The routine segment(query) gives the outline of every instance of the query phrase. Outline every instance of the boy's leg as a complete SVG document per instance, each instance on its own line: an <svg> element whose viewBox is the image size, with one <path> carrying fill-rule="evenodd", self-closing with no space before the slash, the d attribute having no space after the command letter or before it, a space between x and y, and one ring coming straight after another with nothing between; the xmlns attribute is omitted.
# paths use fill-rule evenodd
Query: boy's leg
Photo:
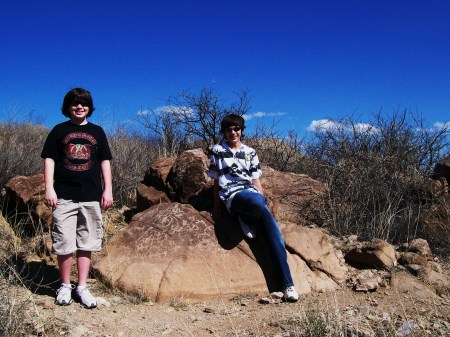
<svg viewBox="0 0 450 337"><path fill-rule="evenodd" d="M66 284L70 284L70 277L73 259L72 254L76 249L76 242L75 242L77 222L77 215L78 211L76 206L71 200L58 199L58 207L53 210L52 215L52 251L57 255L61 281Z"/></svg>
<svg viewBox="0 0 450 337"><path fill-rule="evenodd" d="M77 238L77 258L78 280L78 285L76 292L82 303L86 308L94 308L97 306L97 302L90 292L88 287L86 285L90 268L92 251L100 251L103 234L102 216L99 202L79 202L80 210L78 215Z"/></svg>
<svg viewBox="0 0 450 337"><path fill-rule="evenodd" d="M238 217L238 221L241 227L242 231L248 238L253 239L256 237L256 233L257 231L255 227L259 221L259 219L264 208L266 199L262 194L253 192L248 190L244 190L235 194L231 203L230 214Z"/></svg>
<svg viewBox="0 0 450 337"><path fill-rule="evenodd" d="M247 190L243 190L235 194L232 201L230 209L230 214L233 216L238 216L242 218L246 223L256 225L262 213L265 206L265 198L262 194Z"/></svg>
<svg viewBox="0 0 450 337"><path fill-rule="evenodd" d="M86 285L90 267L91 257L91 251L82 251L78 250L77 253L78 282L76 292L82 303L86 308L93 308L97 307L97 302L90 292Z"/></svg>
<svg viewBox="0 0 450 337"><path fill-rule="evenodd" d="M294 285L293 282L289 266L287 262L287 254L284 241L280 230L278 224L268 208L266 207L263 211L258 224L258 230L261 234L268 248L269 255L272 261L275 271L279 278L283 290Z"/></svg>
<svg viewBox="0 0 450 337"><path fill-rule="evenodd" d="M81 286L86 285L90 267L91 257L91 252L89 251L79 251L81 250L77 251L77 258L78 280L78 286Z"/></svg>
<svg viewBox="0 0 450 337"><path fill-rule="evenodd" d="M287 255L284 241L277 222L268 208L265 203L265 197L258 193L245 190L236 194L232 202L230 211L232 215L240 216L246 221L257 221L256 226L257 232L261 234L268 248L269 257L275 269L275 274L278 276L280 285L284 291L294 286L287 260ZM295 293L295 289L292 288Z"/></svg>
<svg viewBox="0 0 450 337"><path fill-rule="evenodd" d="M58 262L61 281L62 283L66 284L70 284L70 277L72 265L72 254L68 254L66 255L59 255L57 256Z"/></svg>
<svg viewBox="0 0 450 337"><path fill-rule="evenodd" d="M92 251L100 251L103 233L102 219L101 210L98 202L81 202L79 208L77 231L77 238L76 242L77 248L78 285L81 286L86 284L89 273Z"/></svg>

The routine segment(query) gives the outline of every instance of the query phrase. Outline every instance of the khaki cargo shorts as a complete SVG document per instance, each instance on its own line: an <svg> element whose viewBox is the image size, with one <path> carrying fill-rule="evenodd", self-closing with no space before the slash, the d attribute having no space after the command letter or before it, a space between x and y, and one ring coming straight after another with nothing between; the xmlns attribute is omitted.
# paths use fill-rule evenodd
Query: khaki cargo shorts
<svg viewBox="0 0 450 337"><path fill-rule="evenodd" d="M52 251L57 255L68 255L78 250L85 251L100 251L103 235L103 229L102 216L99 202L75 202L71 200L58 199L58 206L53 210L52 237Z"/></svg>

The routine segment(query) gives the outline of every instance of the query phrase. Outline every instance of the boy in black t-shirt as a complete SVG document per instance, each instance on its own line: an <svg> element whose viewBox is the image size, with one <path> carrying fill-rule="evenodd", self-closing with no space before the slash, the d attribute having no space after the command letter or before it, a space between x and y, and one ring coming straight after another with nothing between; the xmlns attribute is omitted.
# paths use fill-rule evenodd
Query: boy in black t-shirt
<svg viewBox="0 0 450 337"><path fill-rule="evenodd" d="M101 127L87 121L94 111L93 101L90 92L81 88L74 88L65 95L62 107L62 113L71 120L56 125L49 134L44 145L41 155L44 160L45 194L45 204L53 209L52 240L52 250L58 257L58 262L62 284L57 292L56 303L60 305L69 305L72 301L71 296L72 290L75 286L70 284L70 277L73 251L77 251L78 286L76 292L83 305L88 308L94 308L98 305L86 285L89 271L92 251L100 251L103 232L102 218L100 204L105 210L113 205L111 167L110 162L112 158L105 133Z"/></svg>

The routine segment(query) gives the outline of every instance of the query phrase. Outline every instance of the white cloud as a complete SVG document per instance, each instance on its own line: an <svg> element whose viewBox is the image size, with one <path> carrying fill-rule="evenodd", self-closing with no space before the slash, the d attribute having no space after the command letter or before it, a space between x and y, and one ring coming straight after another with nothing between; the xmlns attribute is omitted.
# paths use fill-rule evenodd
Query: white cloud
<svg viewBox="0 0 450 337"><path fill-rule="evenodd" d="M244 120L249 120L253 118L273 117L277 117L286 115L286 113L284 112L273 112L269 113L263 112L256 112L252 114L247 114L243 116L246 119Z"/></svg>
<svg viewBox="0 0 450 337"><path fill-rule="evenodd" d="M148 109L142 109L144 110L139 110L137 113L138 116L144 116L149 114L150 112L150 110Z"/></svg>
<svg viewBox="0 0 450 337"><path fill-rule="evenodd" d="M313 120L309 126L307 128L308 131L319 131L334 130L340 128L342 128L342 124L336 122L331 120L325 119L321 119L319 120Z"/></svg>
<svg viewBox="0 0 450 337"><path fill-rule="evenodd" d="M156 113L165 113L180 114L184 114L189 115L193 113L192 109L188 107L181 107L166 105L168 106L162 106L158 107L153 110L149 109L145 109L138 111L137 115L146 115L152 112L153 111Z"/></svg>
<svg viewBox="0 0 450 337"><path fill-rule="evenodd" d="M379 129L370 124L366 123L360 123L354 124L353 128L346 127L345 125L332 120L326 119L322 119L318 120L313 120L307 128L308 131L320 131L324 132L330 130L344 130L352 132L355 131L355 132L364 133L374 134L379 132Z"/></svg>
<svg viewBox="0 0 450 337"><path fill-rule="evenodd" d="M355 124L355 131L360 133L373 134L379 133L380 130L372 125L371 124L363 123L359 123Z"/></svg>
<svg viewBox="0 0 450 337"><path fill-rule="evenodd" d="M435 129L440 130L444 130L444 129L448 131L450 131L450 122L442 123L444 122L437 122L433 124L434 128Z"/></svg>

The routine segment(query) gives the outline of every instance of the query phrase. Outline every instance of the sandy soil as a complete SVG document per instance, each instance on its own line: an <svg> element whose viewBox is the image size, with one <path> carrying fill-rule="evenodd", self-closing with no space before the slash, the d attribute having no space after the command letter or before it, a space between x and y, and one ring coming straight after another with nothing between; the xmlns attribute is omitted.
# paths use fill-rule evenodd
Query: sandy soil
<svg viewBox="0 0 450 337"><path fill-rule="evenodd" d="M298 303L286 303L268 294L247 294L228 299L191 304L184 298L173 299L171 303L161 304L140 301L105 289L100 283L92 280L91 291L98 299L98 309L85 309L76 301L69 306L60 307L54 304L53 296L28 293L31 305L27 310L24 321L29 331L36 335L47 336L248 336L406 336L450 336L450 301L444 298L420 299L408 294L397 294L387 287L372 293L358 293L345 289L333 293L309 294L301 297Z"/></svg>

